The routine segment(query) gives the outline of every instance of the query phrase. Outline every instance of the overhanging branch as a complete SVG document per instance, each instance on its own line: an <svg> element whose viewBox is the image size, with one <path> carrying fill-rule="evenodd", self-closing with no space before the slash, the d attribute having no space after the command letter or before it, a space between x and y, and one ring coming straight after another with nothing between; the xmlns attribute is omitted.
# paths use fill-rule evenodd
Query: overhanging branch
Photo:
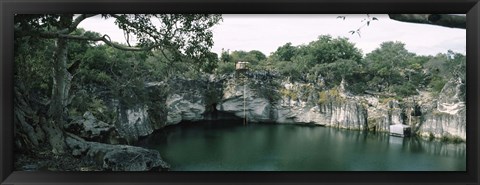
<svg viewBox="0 0 480 185"><path fill-rule="evenodd" d="M37 35L43 38L51 39L62 38L72 40L82 40L98 42L99 41L103 42L108 45L117 49L123 50L126 51L147 51L162 46L159 44L153 45L146 47L128 47L111 41L110 37L108 35L104 35L101 37L88 36L80 35L73 35L65 34L50 32L40 32L32 35Z"/></svg>
<svg viewBox="0 0 480 185"><path fill-rule="evenodd" d="M99 15L97 14L81 14L80 16L76 18L70 26L69 29L69 33L70 33L75 30L82 21L90 17L92 17L96 15Z"/></svg>
<svg viewBox="0 0 480 185"><path fill-rule="evenodd" d="M454 28L466 29L466 16L455 15L445 14L388 14L390 19L399 21L404 22L435 25L447 27Z"/></svg>
<svg viewBox="0 0 480 185"><path fill-rule="evenodd" d="M63 29L59 31L58 32L58 33L63 34L68 34L74 31L75 31L80 23L84 20L90 17L92 17L99 14L82 14L76 18L75 19L69 27L68 25L68 28Z"/></svg>
<svg viewBox="0 0 480 185"><path fill-rule="evenodd" d="M80 40L97 41L101 41L108 45L117 49L123 50L126 51L148 51L160 46L160 44L150 46L146 47L130 47L121 45L111 41L110 37L107 35L105 35L101 37L91 37L72 35L60 35L61 38L64 38L72 40Z"/></svg>

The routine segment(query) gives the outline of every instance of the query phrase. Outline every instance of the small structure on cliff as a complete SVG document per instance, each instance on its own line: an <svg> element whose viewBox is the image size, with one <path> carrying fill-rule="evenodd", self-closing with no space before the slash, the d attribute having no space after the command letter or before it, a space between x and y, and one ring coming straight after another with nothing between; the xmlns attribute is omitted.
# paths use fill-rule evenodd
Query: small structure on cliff
<svg viewBox="0 0 480 185"><path fill-rule="evenodd" d="M390 135L395 136L403 137L407 137L411 135L411 130L410 126L401 124L393 124L395 125L390 125Z"/></svg>
<svg viewBox="0 0 480 185"><path fill-rule="evenodd" d="M248 71L248 62L238 61L235 66L237 72L244 72Z"/></svg>

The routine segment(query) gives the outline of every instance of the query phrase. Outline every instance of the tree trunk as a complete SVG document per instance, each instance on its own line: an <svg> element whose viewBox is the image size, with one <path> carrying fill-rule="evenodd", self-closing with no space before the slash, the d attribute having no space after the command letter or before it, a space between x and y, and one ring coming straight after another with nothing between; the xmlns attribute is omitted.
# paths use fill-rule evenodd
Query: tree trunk
<svg viewBox="0 0 480 185"><path fill-rule="evenodd" d="M67 70L67 44L66 39L58 38L57 41L57 46L56 55L54 59L53 71L54 73L52 95L51 102L49 110L49 116L54 120L47 120L42 124L45 130L48 134L48 139L54 153L63 153L66 147L64 134L63 129L64 123L65 125L66 108L67 103L71 77Z"/></svg>

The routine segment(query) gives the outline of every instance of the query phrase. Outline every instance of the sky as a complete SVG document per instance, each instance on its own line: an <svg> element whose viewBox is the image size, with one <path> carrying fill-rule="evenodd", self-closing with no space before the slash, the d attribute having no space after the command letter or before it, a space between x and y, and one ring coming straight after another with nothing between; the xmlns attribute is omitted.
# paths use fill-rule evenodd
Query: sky
<svg viewBox="0 0 480 185"><path fill-rule="evenodd" d="M294 46L305 45L315 40L321 35L330 35L335 38L338 37L345 37L365 54L370 52L379 47L382 42L391 41L399 41L405 43L406 49L418 55L434 55L438 53L445 53L449 50L464 54L466 53L466 30L431 25L408 23L401 22L389 19L387 14L370 14L369 17L375 17L379 20L371 21L368 27L363 19L367 18L367 14L352 15L354 14L304 14L300 15L290 14L224 14L221 22L212 28L214 45L211 50L219 55L222 49L231 51L240 50L246 51L258 50L268 56L279 47L289 42ZM115 41L122 43L126 43L123 33L114 23L113 19L104 20L99 17L92 17L84 21L78 26L87 30L98 32L102 34L107 34ZM349 31L360 29L360 37L357 33L352 35ZM336 17L345 15L345 19Z"/></svg>

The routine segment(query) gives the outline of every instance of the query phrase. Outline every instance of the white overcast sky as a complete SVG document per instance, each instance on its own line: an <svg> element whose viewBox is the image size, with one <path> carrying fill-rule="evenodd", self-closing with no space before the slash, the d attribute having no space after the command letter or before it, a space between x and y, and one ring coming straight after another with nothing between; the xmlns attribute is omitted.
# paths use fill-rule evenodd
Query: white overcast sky
<svg viewBox="0 0 480 185"><path fill-rule="evenodd" d="M244 14L223 14L223 21L213 27L213 36L214 44L212 51L219 54L222 49L233 51L238 50L250 51L251 50L258 50L262 52L267 56L285 43L290 42L295 46L305 44L315 40L321 35L329 34L334 37L346 37L366 54L379 47L380 43L387 41L400 41L406 44L406 48L410 51L422 55L434 55L438 53L445 53L449 50L465 54L466 50L466 33L465 29L458 29L436 26L410 23L406 23L390 20L386 14L376 15L369 16L378 18L378 21L371 22L370 26L366 26L361 29L361 37L348 33L352 30L355 30L365 23L361 21L366 18L367 14L355 15L344 14L340 16L346 16L345 20L337 18L339 15L327 14L279 15L271 14L260 15ZM123 32L117 28L112 19L104 20L99 17L93 17L83 21L79 26L87 30L98 32L102 34L108 34L114 40L121 43L126 43Z"/></svg>

